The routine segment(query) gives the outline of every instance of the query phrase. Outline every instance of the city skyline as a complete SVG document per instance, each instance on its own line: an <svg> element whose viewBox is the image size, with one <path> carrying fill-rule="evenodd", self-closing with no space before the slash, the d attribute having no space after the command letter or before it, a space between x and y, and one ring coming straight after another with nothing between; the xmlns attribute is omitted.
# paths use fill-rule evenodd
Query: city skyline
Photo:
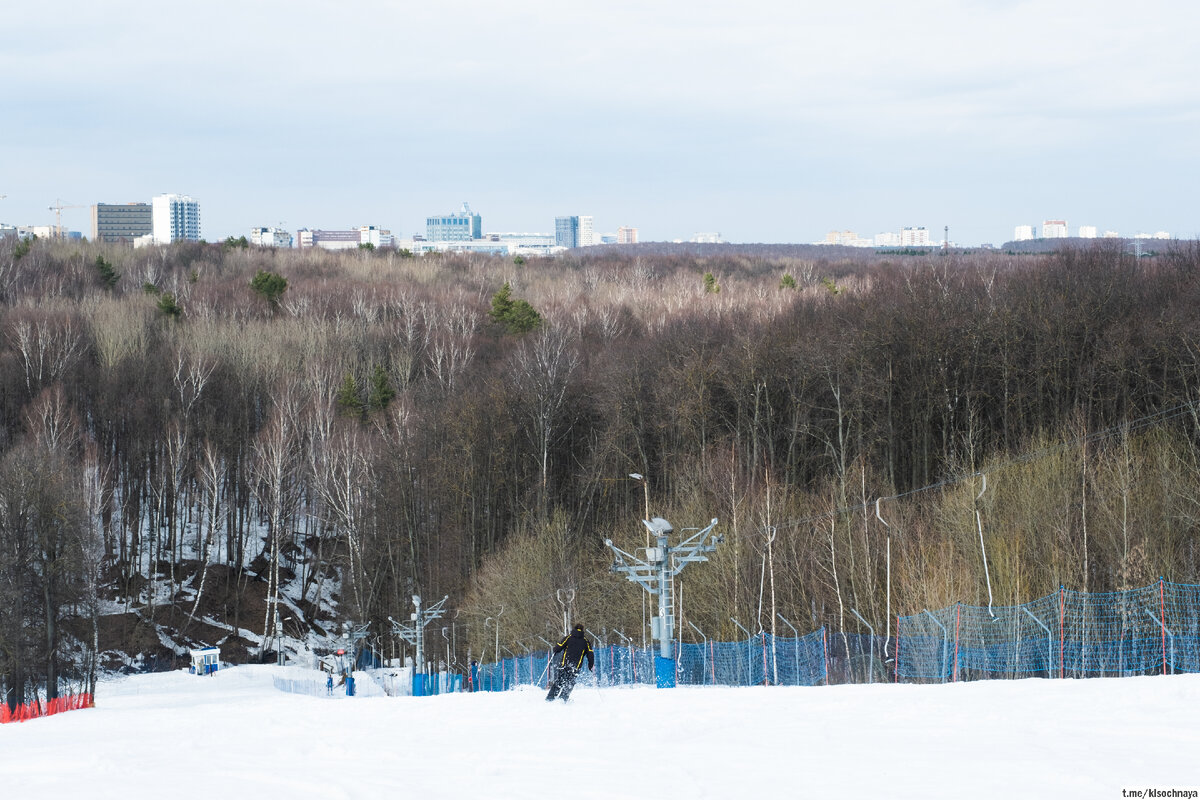
<svg viewBox="0 0 1200 800"><path fill-rule="evenodd" d="M1200 234L1191 192L1198 170L1196 53L1189 40L1200 10L1187 3L1150 0L1134 13L1112 1L918 0L904 6L859 0L828 9L754 0L736 9L711 3L606 3L603 8L525 0L499 6L472 0L447 8L365 0L350 14L316 2L241 4L220 0L187 9L121 0L99 6L70 0L54 7L17 7L8 13L9 28L23 33L0 54L6 85L6 131L0 146L0 220L15 225L51 224L60 201L64 226L88 231L88 205L137 201L170 191L201 199L206 239L240 236L255 226L340 227L375 224L412 236L430 215L457 208L466 197L489 218L489 230L548 230L555 217L585 209L601 232L635 224L643 241L668 241L717 230L730 242L814 242L847 225L866 234L920 224L965 244L1006 241L1015 226L1058 216L1130 234L1166 230L1183 239Z"/></svg>

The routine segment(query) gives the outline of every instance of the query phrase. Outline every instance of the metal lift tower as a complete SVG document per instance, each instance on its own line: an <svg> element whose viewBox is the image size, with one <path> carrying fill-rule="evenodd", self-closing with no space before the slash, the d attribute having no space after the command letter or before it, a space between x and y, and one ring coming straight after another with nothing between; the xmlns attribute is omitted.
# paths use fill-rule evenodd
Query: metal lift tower
<svg viewBox="0 0 1200 800"><path fill-rule="evenodd" d="M448 596L423 611L421 607L421 597L413 594L412 598L415 610L410 616L411 625L403 625L389 617L394 634L398 635L416 648L413 677L413 696L423 696L427 694L424 670L424 629L430 622L441 617L445 612L444 605Z"/></svg>
<svg viewBox="0 0 1200 800"><path fill-rule="evenodd" d="M619 548L608 538L604 543L615 553L611 572L624 573L627 578L658 598L658 615L652 619L652 636L659 641L660 650L655 662L656 685L660 688L673 688L675 684L676 666L671 650L675 622L674 613L673 579L688 563L707 561L706 553L715 551L717 544L723 542L723 537L712 534L719 520L713 518L709 525L671 548L667 536L674 531L669 522L660 517L642 521L656 539L656 546L644 548L646 556L644 560Z"/></svg>

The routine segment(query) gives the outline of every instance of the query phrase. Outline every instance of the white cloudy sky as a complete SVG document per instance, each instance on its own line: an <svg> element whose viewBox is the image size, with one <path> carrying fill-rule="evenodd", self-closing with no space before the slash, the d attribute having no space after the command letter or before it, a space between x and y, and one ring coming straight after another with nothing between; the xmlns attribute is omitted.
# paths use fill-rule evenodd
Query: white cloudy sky
<svg viewBox="0 0 1200 800"><path fill-rule="evenodd" d="M1005 241L1015 226L1055 218L1131 233L1164 230L1189 238L1200 233L1196 191L1200 161L1200 5L1190 0L1035 0L844 0L840 3L583 0L425 0L209 0L184 4L139 0L20 2L4 10L0 68L0 222L49 225L51 204L144 201L161 192L187 193L200 200L205 238L216 239L259 225L334 228L376 223L406 236L423 229L426 214L453 211L467 199L491 231L549 231L556 214L593 214L599 231L637 225L644 240L685 238L698 231L720 231L731 241L813 241L835 227L868 234L920 224L965 243ZM87 209L64 210L64 223L91 235Z"/></svg>

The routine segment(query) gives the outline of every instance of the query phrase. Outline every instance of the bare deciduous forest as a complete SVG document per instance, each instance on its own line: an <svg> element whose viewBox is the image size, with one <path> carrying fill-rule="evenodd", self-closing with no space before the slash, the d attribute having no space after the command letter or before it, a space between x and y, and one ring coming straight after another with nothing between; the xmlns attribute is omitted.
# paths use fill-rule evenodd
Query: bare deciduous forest
<svg viewBox="0 0 1200 800"><path fill-rule="evenodd" d="M712 560L683 574L681 616L721 639L738 636L728 617L770 630L777 611L805 629L860 630L851 607L883 629L886 616L965 601L1014 603L1066 586L1092 592L1198 578L1195 523L1200 512L1200 252L1192 242L1146 259L1106 243L1044 255L964 254L822 258L748 250L700 255L615 250L523 263L493 257L275 251L195 243L139 250L11 238L0 241L0 673L11 705L29 689L118 667L112 653L140 654L142 668L172 663L161 635L179 644L221 641L228 660L260 658L273 628L270 600L284 584L301 588L288 602L287 634L332 634L345 618L388 632L388 615L406 620L414 591L435 600L449 594L462 651L492 653L498 618L500 643L510 648L552 636L562 622L555 589L576 589L575 614L594 629L640 630L643 593L610 572L606 536L629 551L644 544L644 504L680 529L718 519L726 540Z"/></svg>

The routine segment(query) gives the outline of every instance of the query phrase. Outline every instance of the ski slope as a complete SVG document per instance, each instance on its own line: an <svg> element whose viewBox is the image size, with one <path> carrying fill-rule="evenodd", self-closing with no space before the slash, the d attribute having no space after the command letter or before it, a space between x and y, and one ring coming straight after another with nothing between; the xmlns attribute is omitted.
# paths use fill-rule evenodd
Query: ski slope
<svg viewBox="0 0 1200 800"><path fill-rule="evenodd" d="M546 704L541 689L418 698L312 697L275 690L273 675L322 681L321 674L293 667L245 666L200 678L182 672L134 676L100 685L97 708L0 727L0 786L5 797L22 798L397 798L703 798L792 797L995 798L1122 798L1122 789L1200 789L1200 675L1054 681L997 681L943 685L861 685L802 688L615 688L600 690L581 681L570 703Z"/></svg>

